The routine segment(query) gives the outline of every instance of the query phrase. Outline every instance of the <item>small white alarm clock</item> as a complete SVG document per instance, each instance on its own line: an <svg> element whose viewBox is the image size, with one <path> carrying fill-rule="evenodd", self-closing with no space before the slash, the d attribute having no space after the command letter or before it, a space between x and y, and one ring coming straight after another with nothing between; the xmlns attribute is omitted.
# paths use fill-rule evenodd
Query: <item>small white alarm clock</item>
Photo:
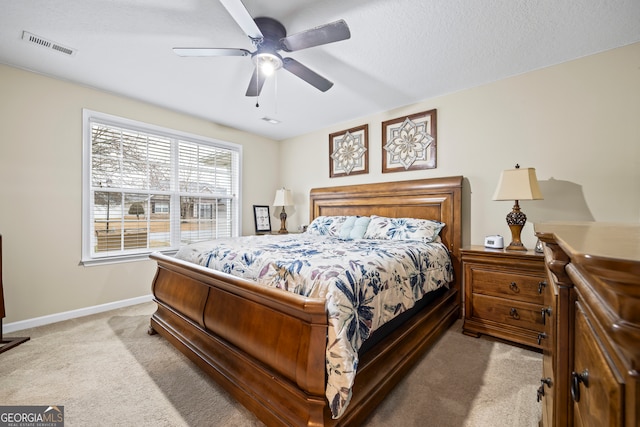
<svg viewBox="0 0 640 427"><path fill-rule="evenodd" d="M491 248L500 249L504 248L504 241L502 236L500 235L490 235L492 236L487 236L485 237L484 246L488 248Z"/></svg>

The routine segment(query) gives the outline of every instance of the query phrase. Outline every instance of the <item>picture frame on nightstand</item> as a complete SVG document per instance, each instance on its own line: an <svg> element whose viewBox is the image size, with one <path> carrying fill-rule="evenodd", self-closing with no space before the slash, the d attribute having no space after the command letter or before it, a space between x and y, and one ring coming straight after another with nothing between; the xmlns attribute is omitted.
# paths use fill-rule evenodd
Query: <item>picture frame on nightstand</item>
<svg viewBox="0 0 640 427"><path fill-rule="evenodd" d="M254 212L254 216L255 228L256 234L263 234L271 232L271 226L270 219L269 206L265 205L254 205L253 208Z"/></svg>

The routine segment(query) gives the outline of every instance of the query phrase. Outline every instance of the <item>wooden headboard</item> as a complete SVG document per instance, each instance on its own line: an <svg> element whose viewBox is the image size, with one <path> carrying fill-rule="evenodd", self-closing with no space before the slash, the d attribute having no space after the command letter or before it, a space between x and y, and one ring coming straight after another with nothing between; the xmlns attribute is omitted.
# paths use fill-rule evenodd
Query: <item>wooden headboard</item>
<svg viewBox="0 0 640 427"><path fill-rule="evenodd" d="M458 259L462 240L461 225L461 202L462 176L450 177L343 186L312 189L310 193L310 215L312 219L321 216L348 215L361 215L365 216L376 215L390 217L405 217L438 220L446 224L440 235L443 241L454 256Z"/></svg>

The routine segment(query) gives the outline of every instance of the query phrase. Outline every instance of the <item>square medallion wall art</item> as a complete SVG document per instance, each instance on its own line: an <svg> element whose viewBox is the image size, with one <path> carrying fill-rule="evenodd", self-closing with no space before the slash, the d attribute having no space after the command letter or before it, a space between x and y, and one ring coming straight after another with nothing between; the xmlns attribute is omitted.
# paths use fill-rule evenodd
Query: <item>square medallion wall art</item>
<svg viewBox="0 0 640 427"><path fill-rule="evenodd" d="M382 147L382 173L436 168L436 109L431 110L383 122L382 127L383 142Z"/></svg>
<svg viewBox="0 0 640 427"><path fill-rule="evenodd" d="M336 177L368 173L368 125L365 125L330 134L329 137L329 153L330 177Z"/></svg>

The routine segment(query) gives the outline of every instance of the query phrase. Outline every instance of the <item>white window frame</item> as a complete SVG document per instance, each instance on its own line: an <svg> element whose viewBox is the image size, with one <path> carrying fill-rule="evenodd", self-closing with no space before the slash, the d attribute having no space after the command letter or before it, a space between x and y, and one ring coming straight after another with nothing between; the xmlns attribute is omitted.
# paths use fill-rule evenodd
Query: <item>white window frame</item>
<svg viewBox="0 0 640 427"><path fill-rule="evenodd" d="M176 188L177 178L177 141L183 141L211 147L229 150L236 153L238 161L235 188L235 194L231 198L235 221L232 220L231 229L232 236L239 236L242 222L241 178L242 174L242 146L237 144L183 132L87 109L83 109L83 154L82 177L82 247L81 264L87 266L99 264L140 260L148 259L149 254L155 251L170 254L176 252L180 245L180 194L185 195ZM171 202L170 214L171 240L170 247L159 250L153 248L127 249L119 251L111 251L107 254L97 253L94 246L94 201L92 185L92 126L93 122L166 138L172 139L172 162L174 169L170 192Z"/></svg>

